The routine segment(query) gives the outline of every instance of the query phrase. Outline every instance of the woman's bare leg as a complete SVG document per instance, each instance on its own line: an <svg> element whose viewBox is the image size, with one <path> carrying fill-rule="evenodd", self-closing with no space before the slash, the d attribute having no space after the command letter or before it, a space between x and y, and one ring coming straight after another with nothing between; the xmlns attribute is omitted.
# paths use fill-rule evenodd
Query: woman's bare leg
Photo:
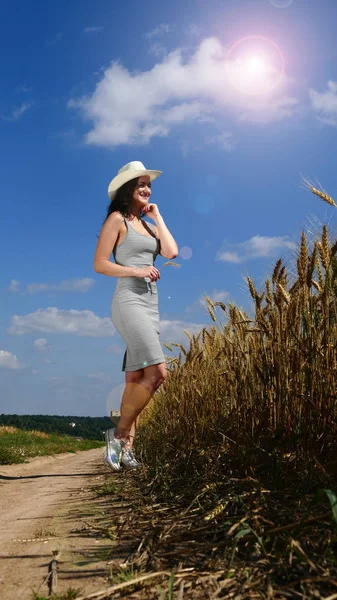
<svg viewBox="0 0 337 600"><path fill-rule="evenodd" d="M133 423L131 427L129 436L130 448L132 448L134 441L134 440L138 426L138 424L139 418L137 417L135 421Z"/></svg>
<svg viewBox="0 0 337 600"><path fill-rule="evenodd" d="M140 376L141 371L131 372L126 372L126 384L122 399L120 412L121 414L119 423L115 430L115 437L127 441L132 432L132 428L136 429L136 419L151 399L154 393L165 379L167 374L165 362L160 364L151 366L144 368L142 376Z"/></svg>

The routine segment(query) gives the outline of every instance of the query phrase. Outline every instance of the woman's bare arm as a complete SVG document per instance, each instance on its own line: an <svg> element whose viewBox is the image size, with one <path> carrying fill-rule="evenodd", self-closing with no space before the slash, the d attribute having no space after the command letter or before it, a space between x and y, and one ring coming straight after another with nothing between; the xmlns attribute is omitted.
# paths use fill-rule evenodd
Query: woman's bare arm
<svg viewBox="0 0 337 600"><path fill-rule="evenodd" d="M114 277L124 277L137 276L136 273L139 269L131 267L124 267L109 260L118 237L120 226L123 221L123 218L121 214L115 211L110 215L103 225L99 236L94 257L94 270L98 273Z"/></svg>

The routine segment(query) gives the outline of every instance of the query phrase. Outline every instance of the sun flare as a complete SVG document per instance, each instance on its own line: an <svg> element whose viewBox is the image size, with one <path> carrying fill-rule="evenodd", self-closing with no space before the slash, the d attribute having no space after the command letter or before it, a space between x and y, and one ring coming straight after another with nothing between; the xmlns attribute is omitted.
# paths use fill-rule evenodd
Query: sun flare
<svg viewBox="0 0 337 600"><path fill-rule="evenodd" d="M248 57L246 61L246 66L249 73L258 75L262 75L266 74L267 70L267 66L265 58L261 56L255 55L251 55L253 56Z"/></svg>
<svg viewBox="0 0 337 600"><path fill-rule="evenodd" d="M237 41L230 49L227 56L227 70L230 83L237 89L244 94L257 95L267 93L273 90L280 81L284 72L284 59L280 49L273 41L262 36L248 36Z"/></svg>

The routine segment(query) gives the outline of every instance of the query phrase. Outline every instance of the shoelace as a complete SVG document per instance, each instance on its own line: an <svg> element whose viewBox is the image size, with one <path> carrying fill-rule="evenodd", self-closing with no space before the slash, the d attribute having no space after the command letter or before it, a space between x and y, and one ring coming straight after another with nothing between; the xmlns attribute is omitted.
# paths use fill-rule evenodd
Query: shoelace
<svg viewBox="0 0 337 600"><path fill-rule="evenodd" d="M127 450L124 450L124 452L132 461L137 462L138 462L135 457L131 448Z"/></svg>

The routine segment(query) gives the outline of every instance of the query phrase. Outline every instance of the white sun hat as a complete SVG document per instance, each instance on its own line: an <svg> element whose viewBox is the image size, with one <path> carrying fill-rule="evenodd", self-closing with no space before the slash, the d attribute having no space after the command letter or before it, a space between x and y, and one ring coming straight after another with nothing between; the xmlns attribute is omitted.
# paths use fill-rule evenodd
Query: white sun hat
<svg viewBox="0 0 337 600"><path fill-rule="evenodd" d="M132 161L123 166L118 172L118 173L111 181L108 187L108 194L111 200L114 198L119 188L127 182L135 178L146 175L150 176L150 181L152 181L162 174L162 171L154 170L147 170L141 161Z"/></svg>

